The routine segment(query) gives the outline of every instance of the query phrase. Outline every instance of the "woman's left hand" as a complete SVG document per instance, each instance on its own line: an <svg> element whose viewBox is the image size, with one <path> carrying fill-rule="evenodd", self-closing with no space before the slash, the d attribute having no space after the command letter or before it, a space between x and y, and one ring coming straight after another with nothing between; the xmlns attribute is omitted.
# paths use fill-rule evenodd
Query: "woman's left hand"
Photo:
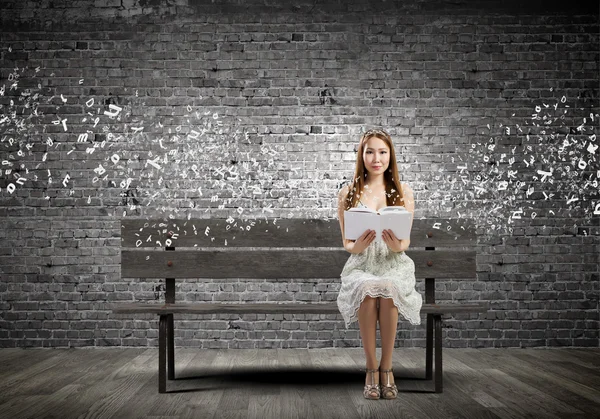
<svg viewBox="0 0 600 419"><path fill-rule="evenodd" d="M392 230L388 230L383 230L382 233L382 237L385 243L387 244L388 248L394 252L402 252L403 250L401 240L396 238L396 237Z"/></svg>

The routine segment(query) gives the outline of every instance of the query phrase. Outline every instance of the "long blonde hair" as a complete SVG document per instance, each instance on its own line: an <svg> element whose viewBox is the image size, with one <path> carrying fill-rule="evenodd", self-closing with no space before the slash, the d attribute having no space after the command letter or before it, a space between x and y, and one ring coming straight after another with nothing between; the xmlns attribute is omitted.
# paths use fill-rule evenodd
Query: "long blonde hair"
<svg viewBox="0 0 600 419"><path fill-rule="evenodd" d="M358 203L363 192L367 174L364 163L363 154L366 142L372 137L376 137L384 141L389 148L390 152L390 160L388 169L384 172L384 177L386 196L386 206L404 206L404 197L399 179L398 170L393 142L391 136L385 131L378 129L373 129L364 133L361 138L358 146L355 173L349 188L349 192L346 198L345 206L345 210L355 207Z"/></svg>

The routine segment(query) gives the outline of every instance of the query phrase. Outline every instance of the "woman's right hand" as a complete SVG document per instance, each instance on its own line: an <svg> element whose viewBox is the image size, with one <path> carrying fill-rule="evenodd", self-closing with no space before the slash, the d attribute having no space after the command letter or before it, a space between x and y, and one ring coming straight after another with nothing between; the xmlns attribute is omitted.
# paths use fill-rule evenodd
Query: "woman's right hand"
<svg viewBox="0 0 600 419"><path fill-rule="evenodd" d="M371 244L376 237L376 233L375 230L366 230L354 243L354 245L352 249L352 253L356 254L361 253Z"/></svg>

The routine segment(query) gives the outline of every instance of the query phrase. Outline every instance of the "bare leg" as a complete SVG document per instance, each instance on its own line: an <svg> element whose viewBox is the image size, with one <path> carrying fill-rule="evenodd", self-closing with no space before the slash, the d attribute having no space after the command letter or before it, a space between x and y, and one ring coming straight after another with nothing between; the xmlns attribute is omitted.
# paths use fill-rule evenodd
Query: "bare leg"
<svg viewBox="0 0 600 419"><path fill-rule="evenodd" d="M366 365L368 369L377 369L378 365L376 355L376 331L378 314L377 307L377 298L366 296L361 305L358 312L358 319L361 337L366 358ZM379 373L377 372L372 374L368 372L366 379L365 384L375 384L379 383Z"/></svg>
<svg viewBox="0 0 600 419"><path fill-rule="evenodd" d="M392 357L396 336L398 319L399 315L397 307L393 304L393 300L390 298L380 298L379 317L382 350L381 363L380 362L381 369L388 369L392 368ZM383 384L388 384L388 377L390 384L394 384L393 373L384 373L381 380Z"/></svg>

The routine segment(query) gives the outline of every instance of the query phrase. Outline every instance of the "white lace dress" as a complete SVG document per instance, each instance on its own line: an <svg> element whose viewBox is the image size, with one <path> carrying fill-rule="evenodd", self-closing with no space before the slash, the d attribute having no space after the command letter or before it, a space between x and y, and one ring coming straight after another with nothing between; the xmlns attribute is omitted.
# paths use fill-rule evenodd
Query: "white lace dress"
<svg viewBox="0 0 600 419"><path fill-rule="evenodd" d="M391 251L383 240L375 239L361 254L351 254L341 273L341 286L337 301L338 307L345 321L346 330L352 322L358 321L358 310L365 296L391 298L400 313L399 320L403 317L415 326L421 324L420 311L423 303L422 296L416 291L415 266L413 260L403 252L399 253ZM358 206L366 207L360 200Z"/></svg>

